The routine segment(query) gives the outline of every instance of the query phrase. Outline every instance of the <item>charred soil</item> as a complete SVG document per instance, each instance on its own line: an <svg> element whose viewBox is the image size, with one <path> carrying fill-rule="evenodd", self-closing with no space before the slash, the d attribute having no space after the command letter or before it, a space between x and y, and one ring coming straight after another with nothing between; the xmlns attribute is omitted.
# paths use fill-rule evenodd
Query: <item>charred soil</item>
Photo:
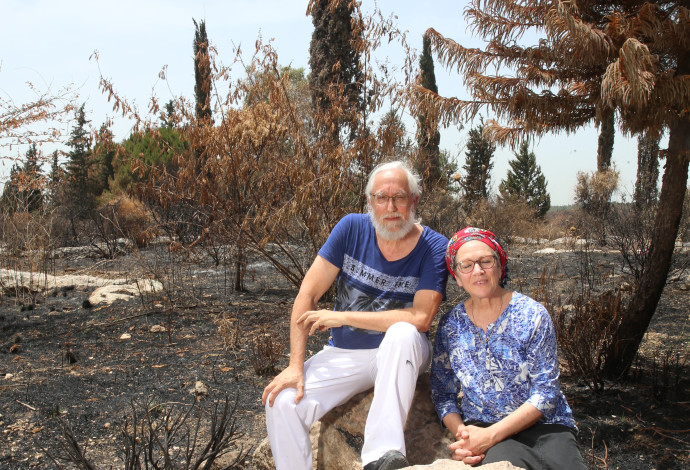
<svg viewBox="0 0 690 470"><path fill-rule="evenodd" d="M63 453L65 425L95 468L123 468L125 446L120 434L138 404L150 408L175 406L183 410L195 406L208 412L215 403L228 397L234 405L235 435L229 454L217 460L220 464L239 459L237 468L251 468L251 449L265 437L264 415L259 396L274 372L287 365L289 312L296 290L267 265L251 263L247 272L247 292L235 292L228 287L228 273L201 257L174 261L175 282L164 282L165 291L107 305L84 302L93 289L77 286L36 293L5 289L0 301L0 469L57 468L52 458ZM594 393L563 365L561 383L580 428L578 440L588 468L653 469L687 468L690 463L690 407L688 369L688 307L690 295L681 281L668 285L645 339L640 356L624 383L607 383L603 393ZM576 279L580 270L575 252L537 255L533 246L510 249L513 282L510 287L532 296L545 265L552 266L552 277L563 285ZM80 257L66 258L55 264L54 274L83 273L105 277L145 277L151 274L155 252L147 262L141 253L106 262ZM460 301L463 294L449 282L448 298L441 309L446 310ZM615 254L601 252L599 266L620 263ZM307 348L313 352L326 342L325 335L312 338ZM208 436L203 418L200 436ZM76 468L73 464L60 462L64 468Z"/></svg>

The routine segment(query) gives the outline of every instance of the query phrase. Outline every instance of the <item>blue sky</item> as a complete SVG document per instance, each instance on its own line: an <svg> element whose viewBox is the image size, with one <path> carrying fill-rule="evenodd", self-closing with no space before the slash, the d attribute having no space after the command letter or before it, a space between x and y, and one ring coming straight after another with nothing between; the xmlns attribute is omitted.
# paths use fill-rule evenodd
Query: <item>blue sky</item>
<svg viewBox="0 0 690 470"><path fill-rule="evenodd" d="M77 88L81 102L86 102L87 117L96 128L109 117L116 117L105 97L98 89L99 72L112 81L122 96L135 100L143 112L153 92L162 102L179 95L193 98L192 42L194 34L192 18L205 20L210 41L217 48L219 60L226 64L232 63L234 46L241 45L247 59L251 56L257 36L261 35L264 41L273 40L281 64L307 68L309 43L313 27L306 13L307 0L241 0L209 1L151 0L104 2L89 0L0 0L0 12L5 20L0 33L0 95L19 104L34 97L25 82L31 82L40 90L55 90L70 84ZM597 130L590 127L571 135L549 135L534 143L533 150L546 178L553 206L572 203L577 171L593 171L596 167ZM409 31L408 41L420 50L422 34L429 26L465 45L480 46L467 30L462 11L467 2L447 0L408 1L404 0L363 0L363 11L370 11L376 3L385 15L395 12L399 28ZM637 151L636 140L616 135L613 162L621 174L621 190L628 195L632 192L635 178ZM442 129L441 146L463 163L467 130L477 123L462 123L466 129ZM436 63L436 74L440 94L448 96L466 96L461 78L455 73L444 70ZM510 148L498 148L492 178L495 184L505 177L513 154ZM125 138L130 130L130 123L116 121L114 131L118 140ZM7 158L0 158L0 183L4 182L12 164ZM0 147L1 157L23 155L25 150L16 146L11 151ZM167 82L161 81L157 76L164 66L167 71ZM97 50L100 62L88 59ZM414 125L409 120L408 131L414 132Z"/></svg>

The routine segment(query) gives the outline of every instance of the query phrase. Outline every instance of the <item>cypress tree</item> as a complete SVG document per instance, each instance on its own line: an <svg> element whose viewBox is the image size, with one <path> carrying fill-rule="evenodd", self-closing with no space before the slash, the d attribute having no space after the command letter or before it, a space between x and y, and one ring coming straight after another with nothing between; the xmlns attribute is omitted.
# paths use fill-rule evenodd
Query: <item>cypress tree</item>
<svg viewBox="0 0 690 470"><path fill-rule="evenodd" d="M72 203L83 208L90 206L90 198L84 198L85 195L91 194L91 188L89 182L89 170L91 163L91 150L90 146L91 142L89 133L85 126L88 122L85 117L84 104L78 110L76 114L76 124L72 130L67 145L72 149L68 154L68 161L66 166L66 170L68 181L69 196ZM88 204L83 205L84 201Z"/></svg>
<svg viewBox="0 0 690 470"><path fill-rule="evenodd" d="M515 198L523 199L527 204L535 210L537 216L541 218L547 213L550 207L550 196L547 191L545 178L536 162L536 158L534 153L530 151L526 141L521 144L518 152L515 153L515 159L509 162L511 169L507 174L507 178L500 183L499 188L499 192L504 199Z"/></svg>
<svg viewBox="0 0 690 470"><path fill-rule="evenodd" d="M25 180L24 185L25 187L22 192L22 198L27 212L33 212L41 208L43 201L43 195L41 189L41 181L40 156L35 143L33 143L26 153L24 165L22 170Z"/></svg>
<svg viewBox="0 0 690 470"><path fill-rule="evenodd" d="M432 184L436 183L440 178L440 151L439 147L440 139L440 135L437 123L425 113L421 113L418 117L418 133L417 140L419 151L419 164L418 171ZM420 59L421 86L435 93L438 93L438 88L436 83L433 59L431 55L430 40L428 35L424 34L422 52Z"/></svg>
<svg viewBox="0 0 690 470"><path fill-rule="evenodd" d="M311 71L309 78L309 86L313 105L318 111L325 112L333 106L332 98L335 94L344 100L344 116L338 126L347 125L352 133L356 127L356 114L364 109L362 95L362 83L363 75L359 65L360 56L352 44L359 39L352 26L353 6L350 2L340 2L333 9L329 4L329 0L318 0L313 6L311 11L314 28L309 49L310 56L309 63ZM338 92L338 87L342 87L342 94Z"/></svg>
<svg viewBox="0 0 690 470"><path fill-rule="evenodd" d="M459 183L463 191L463 197L462 204L463 208L467 214L471 214L474 207L479 200L487 200L489 196L490 178L490 174L493 167L492 159L496 148L494 144L483 136L484 122L482 117L479 126L470 129L465 162L463 166L464 174Z"/></svg>
<svg viewBox="0 0 690 470"><path fill-rule="evenodd" d="M193 19L195 27L195 34L193 44L195 84L194 90L196 103L196 116L199 121L205 123L212 123L211 96L211 72L209 50L209 44L206 31L205 20L201 20L199 24Z"/></svg>

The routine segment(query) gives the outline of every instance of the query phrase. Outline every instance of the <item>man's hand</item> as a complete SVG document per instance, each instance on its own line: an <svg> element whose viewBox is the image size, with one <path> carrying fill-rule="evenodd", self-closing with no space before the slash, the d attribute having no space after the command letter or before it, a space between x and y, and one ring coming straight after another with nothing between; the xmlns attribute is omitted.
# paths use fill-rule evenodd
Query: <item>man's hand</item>
<svg viewBox="0 0 690 470"><path fill-rule="evenodd" d="M341 312L337 312L330 310L321 309L319 310L310 310L303 313L296 321L297 325L301 326L305 329L309 329L309 335L314 334L317 330L322 331L334 327L339 327L343 325L343 316Z"/></svg>
<svg viewBox="0 0 690 470"><path fill-rule="evenodd" d="M303 370L296 366L289 366L275 377L264 389L262 396L262 405L265 406L266 402L272 407L277 396L284 388L295 388L297 391L295 398L295 404L299 403L303 397L304 393L304 377Z"/></svg>

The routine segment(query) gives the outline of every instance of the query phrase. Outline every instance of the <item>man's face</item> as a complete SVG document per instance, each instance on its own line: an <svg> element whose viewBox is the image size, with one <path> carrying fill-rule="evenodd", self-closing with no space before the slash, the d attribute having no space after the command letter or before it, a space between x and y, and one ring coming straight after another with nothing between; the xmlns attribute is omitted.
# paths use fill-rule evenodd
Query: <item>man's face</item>
<svg viewBox="0 0 690 470"><path fill-rule="evenodd" d="M375 176L372 187L372 192L368 195L370 216L379 237L388 240L398 240L404 238L414 226L414 215L418 197L410 194L407 177L403 170L397 169L383 171Z"/></svg>

